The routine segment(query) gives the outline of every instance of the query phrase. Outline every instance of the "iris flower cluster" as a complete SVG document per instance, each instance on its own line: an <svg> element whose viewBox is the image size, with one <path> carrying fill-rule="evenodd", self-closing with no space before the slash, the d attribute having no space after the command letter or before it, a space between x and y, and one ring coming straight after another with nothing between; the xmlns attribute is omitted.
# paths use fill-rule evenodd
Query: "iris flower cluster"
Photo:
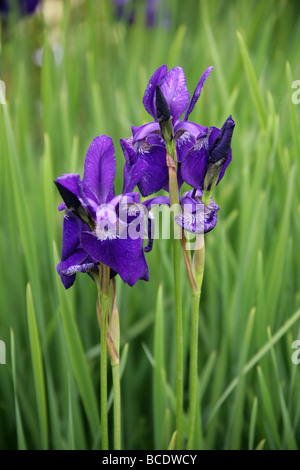
<svg viewBox="0 0 300 470"><path fill-rule="evenodd" d="M144 247L144 241L148 226L152 220L151 207L157 204L171 205L169 195L154 194L163 190L169 193L169 173L170 157L176 171L179 194L184 182L191 186L190 190L182 194L179 199L181 210L175 217L176 223L185 230L196 234L210 232L216 225L219 207L211 197L212 190L221 181L232 158L231 143L235 123L230 115L221 128L203 126L190 120L190 116L199 98L205 82L212 70L210 66L202 75L191 98L187 87L185 74L180 66L168 70L166 65L162 65L152 75L144 93L143 104L152 119L149 123L132 128L132 135L126 139L119 139L125 160L123 175L124 179L122 194L115 196L114 183L116 168L114 145L110 137L102 135L95 138L88 149L85 161L83 179L77 174L63 174L55 182L64 202L58 208L64 211L62 254L57 270L66 289L74 283L77 272L87 272L92 278L101 263L110 268L111 277L118 275L131 287L139 280L150 280L145 255L152 247L151 233L148 229L148 243ZM140 193L144 199L141 203Z"/></svg>

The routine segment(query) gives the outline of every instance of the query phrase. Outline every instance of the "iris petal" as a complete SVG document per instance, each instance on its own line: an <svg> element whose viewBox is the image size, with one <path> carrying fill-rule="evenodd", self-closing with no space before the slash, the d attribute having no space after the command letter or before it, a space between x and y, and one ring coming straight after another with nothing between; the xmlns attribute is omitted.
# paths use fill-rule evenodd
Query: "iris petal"
<svg viewBox="0 0 300 470"><path fill-rule="evenodd" d="M157 139L158 144L149 145L145 138L134 143L132 138L121 141L121 146L123 150L125 157L128 166L124 168L124 175L126 186L126 191L132 191L134 187L134 181L136 181L143 197L146 197L162 189L168 182L168 169L166 163L166 147Z"/></svg>
<svg viewBox="0 0 300 470"><path fill-rule="evenodd" d="M141 140L145 138L152 132L159 131L160 129L159 124L156 122L152 122L141 126L137 128L132 127L133 133L133 143L134 143L139 140Z"/></svg>
<svg viewBox="0 0 300 470"><path fill-rule="evenodd" d="M114 196L114 180L116 173L116 166L113 143L111 138L104 135L100 135L93 140L88 149L85 161L84 170L84 176L83 181L89 190L93 193L97 200L98 204L104 203Z"/></svg>
<svg viewBox="0 0 300 470"><path fill-rule="evenodd" d="M206 138L200 138L196 143L188 152L185 157L181 165L181 173L184 180L193 187L199 189L203 189L203 184L205 176L206 168L208 157L207 142Z"/></svg>
<svg viewBox="0 0 300 470"><path fill-rule="evenodd" d="M90 270L96 269L96 265L93 260L89 257L85 251L81 249L79 249L67 259L65 261L61 261L57 266L57 271L61 278L63 284L66 289L70 288L74 284L76 277L76 272L86 272Z"/></svg>
<svg viewBox="0 0 300 470"><path fill-rule="evenodd" d="M160 87L169 105L174 125L181 115L186 109L188 105L189 101L189 92L186 85L186 78L182 68L180 67L174 67L164 76L160 83Z"/></svg>
<svg viewBox="0 0 300 470"><path fill-rule="evenodd" d="M203 86L207 78L211 72L213 68L211 65L209 68L207 68L201 77L195 89L193 96L187 109L184 116L183 121L186 121L193 110L195 105L199 98L203 88Z"/></svg>
<svg viewBox="0 0 300 470"><path fill-rule="evenodd" d="M166 65L163 65L157 69L154 73L150 79L145 91L143 99L143 103L146 110L156 121L156 117L155 94L155 88L157 83L158 85L162 78L166 74L168 70Z"/></svg>
<svg viewBox="0 0 300 470"><path fill-rule="evenodd" d="M183 228L183 229L196 234L209 232L214 228L217 222L217 215L219 207L211 197L208 208L202 201L202 191L196 191L192 190L182 195L181 204L183 209L182 212L175 217L176 223Z"/></svg>
<svg viewBox="0 0 300 470"><path fill-rule="evenodd" d="M63 188L65 188L72 193L78 198L81 203L83 203L82 190L81 182L79 174L75 174L69 173L71 174L64 174L56 179L55 183L59 183Z"/></svg>

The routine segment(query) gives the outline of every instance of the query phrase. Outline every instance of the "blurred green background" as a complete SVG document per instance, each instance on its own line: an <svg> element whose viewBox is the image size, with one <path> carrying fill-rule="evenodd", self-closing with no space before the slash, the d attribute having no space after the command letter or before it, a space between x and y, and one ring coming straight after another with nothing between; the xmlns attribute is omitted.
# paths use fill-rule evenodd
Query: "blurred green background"
<svg viewBox="0 0 300 470"><path fill-rule="evenodd" d="M231 113L236 123L232 145L233 159L220 186L216 188L214 198L221 208L216 228L206 236L206 262L200 310L199 343L199 406L197 411L195 449L300 449L300 367L292 362L292 342L299 339L300 297L299 283L300 267L299 177L300 145L299 120L300 105L292 103L293 81L300 79L300 18L298 1L281 0L212 0L160 1L154 26L145 26L145 1L136 1L134 22L128 22L127 17L117 18L113 2L108 0L63 1L47 0L36 14L19 19L14 15L1 19L1 59L0 78L6 84L6 104L0 105L0 339L6 344L6 364L0 364L0 449L90 449L100 447L99 408L99 334L96 312L96 287L88 276L79 274L73 287L65 292L55 268L60 256L63 215L56 210L61 200L52 180L63 173L83 173L84 158L90 142L98 134L109 134L114 140L117 163L116 191L122 191L124 159L118 140L131 135L131 125L137 126L150 121L141 101L151 74L162 64L183 67L191 95L204 69L213 64L214 68L190 119L203 125L220 127ZM117 283L121 331L122 369L122 417L123 447L127 449L166 449L174 429L174 389L175 367L173 275L170 246L168 240L155 240L153 250L148 256L150 283L139 281L133 288ZM189 287L182 261L185 370L188 371L191 300ZM185 391L189 388L186 371Z"/></svg>

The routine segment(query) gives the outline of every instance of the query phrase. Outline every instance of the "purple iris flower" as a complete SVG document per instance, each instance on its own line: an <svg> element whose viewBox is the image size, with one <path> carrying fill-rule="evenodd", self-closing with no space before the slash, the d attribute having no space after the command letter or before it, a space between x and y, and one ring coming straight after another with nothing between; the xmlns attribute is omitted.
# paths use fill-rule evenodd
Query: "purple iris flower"
<svg viewBox="0 0 300 470"><path fill-rule="evenodd" d="M209 67L202 75L195 89L192 99L190 99L190 95L186 83L186 77L181 67L175 67L168 71L167 66L162 64L151 77L144 94L143 103L146 110L153 118L155 122L148 123L137 128L132 128L133 134L133 142L143 139L151 132L159 132L160 128L157 116L156 107L156 85L159 85L162 92L169 106L171 114L175 138L179 136L183 131L187 131L195 137L208 129L200 125L187 120L194 108L196 103L200 96L203 86L213 67ZM182 121L178 118L184 113Z"/></svg>
<svg viewBox="0 0 300 470"><path fill-rule="evenodd" d="M187 153L181 165L181 174L183 179L194 188L201 189L210 190L213 183L217 184L221 181L232 158L231 143L235 123L231 116L229 116L222 127L221 130L215 127L210 127L206 133L200 135L196 140L195 144Z"/></svg>
<svg viewBox="0 0 300 470"><path fill-rule="evenodd" d="M25 15L34 13L39 3L39 0L18 0L18 5L19 11L22 16ZM7 15L12 8L12 0L0 0L0 15Z"/></svg>
<svg viewBox="0 0 300 470"><path fill-rule="evenodd" d="M179 164L183 161L187 153L195 144L196 138L207 133L207 127L188 121L189 116L193 109L201 93L204 84L213 67L209 67L203 74L198 83L191 100L186 84L186 78L181 67L175 67L168 71L167 66L162 64L153 74L146 88L143 100L144 106L148 113L153 117L154 121L138 127L132 127L132 137L120 140L126 161L125 168L127 182L131 174L131 187L137 184L143 196L145 197L162 189L168 190L168 170L166 162L166 148L164 140L161 135L160 124L157 116L156 89L158 85L169 107L176 144L177 160ZM178 176L179 186L182 181L179 167ZM183 120L179 119L184 112Z"/></svg>
<svg viewBox="0 0 300 470"><path fill-rule="evenodd" d="M180 203L182 207L182 212L175 217L177 224L187 231L198 234L202 233L206 233L212 230L215 226L217 222L217 214L220 207L210 198L209 204L207 207L202 201L202 191L193 189L183 194L180 199Z"/></svg>
<svg viewBox="0 0 300 470"><path fill-rule="evenodd" d="M202 201L203 192L200 190L193 189L184 193L180 198L180 203L182 210L175 218L176 223L185 230L196 234L209 232L214 228L217 222L217 215L220 208L210 197L209 205L207 207ZM151 198L144 202L145 206L149 209L154 206L164 204L170 206L170 199L166 196L158 196Z"/></svg>
<svg viewBox="0 0 300 470"><path fill-rule="evenodd" d="M66 208L63 237L62 260L57 269L66 288L70 287L74 281L76 272L92 272L97 267L97 263L102 263L110 267L113 275L119 274L123 281L131 286L135 284L139 279L149 280L148 267L145 259L143 246L144 232L144 206L140 205L139 193L129 193L115 196L114 183L116 172L116 163L112 139L103 135L95 138L89 148L86 156L84 168L84 176L81 181L79 174L65 174L58 178L55 182L64 201L59 210ZM73 276L69 281L66 276Z"/></svg>

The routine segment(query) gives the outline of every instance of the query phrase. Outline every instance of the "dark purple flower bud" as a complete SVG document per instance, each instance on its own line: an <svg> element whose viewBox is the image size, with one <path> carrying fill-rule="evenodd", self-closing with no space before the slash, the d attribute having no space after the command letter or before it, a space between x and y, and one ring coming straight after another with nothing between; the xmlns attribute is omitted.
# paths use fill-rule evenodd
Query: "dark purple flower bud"
<svg viewBox="0 0 300 470"><path fill-rule="evenodd" d="M201 133L196 140L194 145L190 148L183 158L181 168L182 176L184 180L193 187L197 189L210 191L214 186L220 182L232 158L231 151L231 140L235 124L231 116L225 122L221 130L215 127L211 127L206 131Z"/></svg>
<svg viewBox="0 0 300 470"><path fill-rule="evenodd" d="M209 147L208 157L205 177L204 182L204 190L210 190L212 186L216 184L219 180L220 174L222 168L226 163L228 161L227 165L224 168L224 172L229 163L229 157L231 149L231 143L235 122L230 115L222 127L217 136L213 142Z"/></svg>
<svg viewBox="0 0 300 470"><path fill-rule="evenodd" d="M157 117L160 127L162 136L165 142L171 142L173 138L174 133L173 129L171 113L169 105L162 92L160 86L156 83L156 113Z"/></svg>
<svg viewBox="0 0 300 470"><path fill-rule="evenodd" d="M217 137L209 149L209 153L208 162L216 164L219 166L223 165L228 158L230 149L233 132L235 125L235 123L231 115L230 115L223 125Z"/></svg>
<svg viewBox="0 0 300 470"><path fill-rule="evenodd" d="M186 121L194 108L196 103L199 98L205 82L213 67L209 67L204 73L197 84L195 91L191 100L188 88L187 88L185 75L181 67L175 67L168 71L166 65L161 65L154 73L150 79L144 94L143 103L146 110L157 122L158 118L156 111L155 95L157 90L156 86L159 85L164 98L169 106L175 136L182 131L186 131L191 132L195 138L204 130L203 126L192 122ZM154 132L157 129L152 122L140 127L141 132L136 132L134 140L145 138L150 132ZM181 122L179 119L183 112L185 113Z"/></svg>
<svg viewBox="0 0 300 470"><path fill-rule="evenodd" d="M156 113L159 123L163 122L167 122L170 119L171 115L170 108L161 90L160 86L156 83Z"/></svg>

